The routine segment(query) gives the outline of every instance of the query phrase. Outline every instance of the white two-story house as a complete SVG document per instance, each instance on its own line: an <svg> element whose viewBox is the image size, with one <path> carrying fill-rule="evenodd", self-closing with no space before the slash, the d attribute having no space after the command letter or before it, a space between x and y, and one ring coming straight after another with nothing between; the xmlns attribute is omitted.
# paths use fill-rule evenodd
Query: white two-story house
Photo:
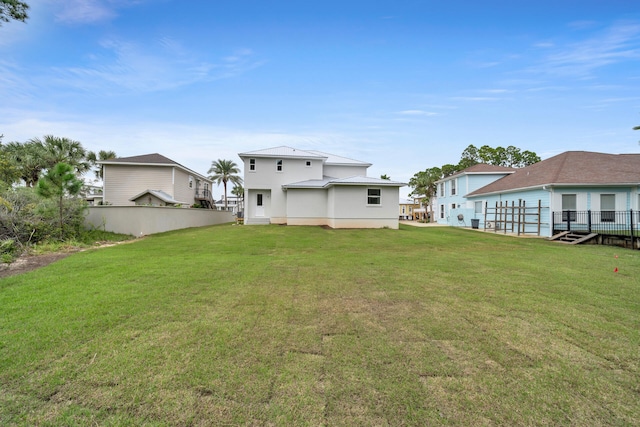
<svg viewBox="0 0 640 427"><path fill-rule="evenodd" d="M244 164L245 210L245 224L323 225L335 228L398 228L399 189L405 183L368 177L366 175L369 163L312 150L302 150L283 146L238 154Z"/></svg>

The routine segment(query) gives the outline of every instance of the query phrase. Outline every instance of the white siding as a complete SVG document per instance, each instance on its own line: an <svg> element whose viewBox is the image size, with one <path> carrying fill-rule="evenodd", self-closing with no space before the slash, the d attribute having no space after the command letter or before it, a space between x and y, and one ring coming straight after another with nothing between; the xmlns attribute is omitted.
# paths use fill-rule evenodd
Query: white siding
<svg viewBox="0 0 640 427"><path fill-rule="evenodd" d="M196 183L196 176L190 174L185 171L180 169L174 168L174 182L173 186L175 190L171 193L175 200L185 203L190 205L194 203L195 199ZM189 176L193 176L193 183L192 188L189 188Z"/></svg>
<svg viewBox="0 0 640 427"><path fill-rule="evenodd" d="M115 206L131 206L136 204L129 199L149 189L154 190L161 190L173 196L172 171L172 167L149 166L113 165L109 164L104 166L104 201Z"/></svg>

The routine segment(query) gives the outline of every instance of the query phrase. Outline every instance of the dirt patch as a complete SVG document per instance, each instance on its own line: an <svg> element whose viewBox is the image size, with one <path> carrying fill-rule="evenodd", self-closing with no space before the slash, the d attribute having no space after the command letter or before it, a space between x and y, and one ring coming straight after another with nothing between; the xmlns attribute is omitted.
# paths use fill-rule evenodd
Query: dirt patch
<svg viewBox="0 0 640 427"><path fill-rule="evenodd" d="M72 254L74 252L67 252L63 253L56 253L33 256L22 256L10 264L0 264L0 278L2 278L24 273L43 267Z"/></svg>
<svg viewBox="0 0 640 427"><path fill-rule="evenodd" d="M119 242L96 242L95 246L91 248L68 248L62 252L58 252L40 255L24 255L20 257L11 264L0 264L0 279L6 277L29 272L48 265L75 253L90 249L100 248L134 242L136 239Z"/></svg>

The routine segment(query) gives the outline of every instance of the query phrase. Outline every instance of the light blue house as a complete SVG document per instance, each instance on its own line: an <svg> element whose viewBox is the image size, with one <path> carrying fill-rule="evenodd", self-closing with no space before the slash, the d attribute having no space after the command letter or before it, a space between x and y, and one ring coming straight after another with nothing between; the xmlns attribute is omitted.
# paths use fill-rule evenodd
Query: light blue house
<svg viewBox="0 0 640 427"><path fill-rule="evenodd" d="M638 229L640 217L637 213L640 208L640 154L612 154L578 151L569 151L515 171L469 192L462 198L467 205L484 206L484 212L474 209L474 214L481 219L481 227L507 227L517 221L522 233L536 233L541 236L550 237L556 232L569 229L601 232L608 229L613 232L620 229L630 227L632 231Z"/></svg>
<svg viewBox="0 0 640 427"><path fill-rule="evenodd" d="M481 200L475 201L470 200L465 196L497 180L517 171L513 168L483 164L477 164L436 182L437 189L435 215L438 223L456 226L471 226L471 219L477 219L483 222L484 214L484 205Z"/></svg>

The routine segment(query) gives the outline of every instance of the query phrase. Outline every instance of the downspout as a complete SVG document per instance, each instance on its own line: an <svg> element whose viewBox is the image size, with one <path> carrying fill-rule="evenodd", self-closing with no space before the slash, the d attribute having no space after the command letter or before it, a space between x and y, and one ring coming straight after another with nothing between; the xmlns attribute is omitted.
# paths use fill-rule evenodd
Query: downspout
<svg viewBox="0 0 640 427"><path fill-rule="evenodd" d="M106 173L106 165L103 164L102 167L102 178L103 182L102 193L102 204L105 205L107 200L106 195L106 184L105 186L106 180L105 181Z"/></svg>
<svg viewBox="0 0 640 427"><path fill-rule="evenodd" d="M554 190L553 186L549 186L543 185L542 189L543 191L547 191L549 194L548 200L549 218L549 230L548 234L550 234L546 237L552 237L553 234L554 216L553 202L554 198Z"/></svg>

